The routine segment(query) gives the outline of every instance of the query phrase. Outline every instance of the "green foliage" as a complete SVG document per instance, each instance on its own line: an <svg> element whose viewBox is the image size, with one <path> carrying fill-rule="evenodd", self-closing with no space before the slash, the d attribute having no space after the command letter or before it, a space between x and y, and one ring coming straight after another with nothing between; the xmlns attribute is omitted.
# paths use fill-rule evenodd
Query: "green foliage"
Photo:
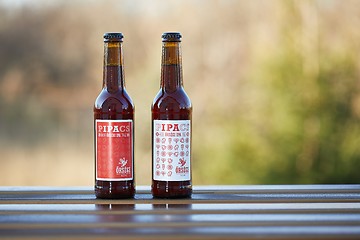
<svg viewBox="0 0 360 240"><path fill-rule="evenodd" d="M315 41L311 41L305 21L301 15L301 4L295 6L294 2L286 1L283 5L283 21L279 21L282 37L278 43L278 48L273 50L267 59L261 63L251 77L251 81L256 82L257 90L262 94L261 107L254 105L256 115L261 117L253 121L246 121L248 112L232 112L225 121L227 133L223 140L226 143L217 146L221 154L215 155L209 150L208 155L204 154L206 158L218 158L223 160L212 176L215 182L219 181L231 184L248 183L277 184L304 183L360 183L360 176L358 172L360 164L360 138L359 111L360 81L358 58L354 56L350 43L340 54L326 44L326 39L321 31L316 31ZM315 8L314 4L309 6Z"/></svg>

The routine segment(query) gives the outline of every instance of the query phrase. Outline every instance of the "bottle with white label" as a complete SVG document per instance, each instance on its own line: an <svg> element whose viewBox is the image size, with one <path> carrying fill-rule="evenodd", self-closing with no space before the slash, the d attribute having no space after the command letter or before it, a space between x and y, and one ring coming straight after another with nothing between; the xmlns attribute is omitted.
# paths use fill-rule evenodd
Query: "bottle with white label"
<svg viewBox="0 0 360 240"><path fill-rule="evenodd" d="M153 102L152 107L152 195L157 198L183 198L190 197L192 193L191 167L191 131L192 105L190 99L186 93L183 86L181 47L181 34L177 32L167 32L162 35L162 49L161 78L160 89Z"/></svg>
<svg viewBox="0 0 360 240"><path fill-rule="evenodd" d="M134 104L125 88L122 47L123 37L123 33L104 33L104 59L103 82L102 89L95 102L94 109L95 171L95 194L97 198L108 198L112 199L125 198L131 198L135 195L134 172Z"/></svg>

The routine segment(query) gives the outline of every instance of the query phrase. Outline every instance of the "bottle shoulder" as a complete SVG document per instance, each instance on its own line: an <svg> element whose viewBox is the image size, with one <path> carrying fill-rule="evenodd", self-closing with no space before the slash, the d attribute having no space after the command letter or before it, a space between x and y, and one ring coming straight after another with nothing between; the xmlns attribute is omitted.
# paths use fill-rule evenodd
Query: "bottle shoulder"
<svg viewBox="0 0 360 240"><path fill-rule="evenodd" d="M190 99L186 92L185 92L184 88L179 88L179 89L173 92L167 92L162 89L161 88L155 97L152 104L152 109L156 108L169 110L176 109L190 109L192 108L192 104Z"/></svg>
<svg viewBox="0 0 360 240"><path fill-rule="evenodd" d="M128 109L132 109L134 108L134 104L130 96L127 92L126 89L122 89L113 93L111 93L105 88L106 89L102 89L95 101L94 108L95 109L109 109L110 106L116 106L116 109L123 109L121 110Z"/></svg>

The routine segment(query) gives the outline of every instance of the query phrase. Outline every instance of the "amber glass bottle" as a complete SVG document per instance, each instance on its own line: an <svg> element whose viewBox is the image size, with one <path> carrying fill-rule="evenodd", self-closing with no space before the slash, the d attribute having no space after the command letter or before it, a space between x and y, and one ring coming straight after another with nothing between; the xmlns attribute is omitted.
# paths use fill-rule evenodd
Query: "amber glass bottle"
<svg viewBox="0 0 360 240"><path fill-rule="evenodd" d="M109 198L113 199L122 198L129 198L133 197L135 193L134 174L134 105L130 97L125 88L122 45L123 39L123 33L104 33L104 58L103 81L102 89L95 102L94 109L94 119L95 163L95 194L97 198Z"/></svg>
<svg viewBox="0 0 360 240"><path fill-rule="evenodd" d="M191 102L184 89L183 84L182 69L181 44L181 34L177 32L167 32L162 35L162 54L160 90L153 101L152 108L152 193L154 197L161 198L183 198L190 197L192 193L191 170L191 125L192 107Z"/></svg>

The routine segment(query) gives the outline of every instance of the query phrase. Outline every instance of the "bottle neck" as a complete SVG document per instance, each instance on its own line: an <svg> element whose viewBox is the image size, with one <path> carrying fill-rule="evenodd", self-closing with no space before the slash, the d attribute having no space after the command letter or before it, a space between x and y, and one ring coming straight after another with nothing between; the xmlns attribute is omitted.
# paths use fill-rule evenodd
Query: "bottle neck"
<svg viewBox="0 0 360 240"><path fill-rule="evenodd" d="M103 82L103 88L108 90L108 92L113 93L119 91L125 87L124 78L123 60L122 47L122 42L104 42L104 59Z"/></svg>
<svg viewBox="0 0 360 240"><path fill-rule="evenodd" d="M181 50L181 46L180 42L163 42L162 51L161 77L161 87L164 91L169 92L173 92L183 87L182 74L182 63Z"/></svg>

